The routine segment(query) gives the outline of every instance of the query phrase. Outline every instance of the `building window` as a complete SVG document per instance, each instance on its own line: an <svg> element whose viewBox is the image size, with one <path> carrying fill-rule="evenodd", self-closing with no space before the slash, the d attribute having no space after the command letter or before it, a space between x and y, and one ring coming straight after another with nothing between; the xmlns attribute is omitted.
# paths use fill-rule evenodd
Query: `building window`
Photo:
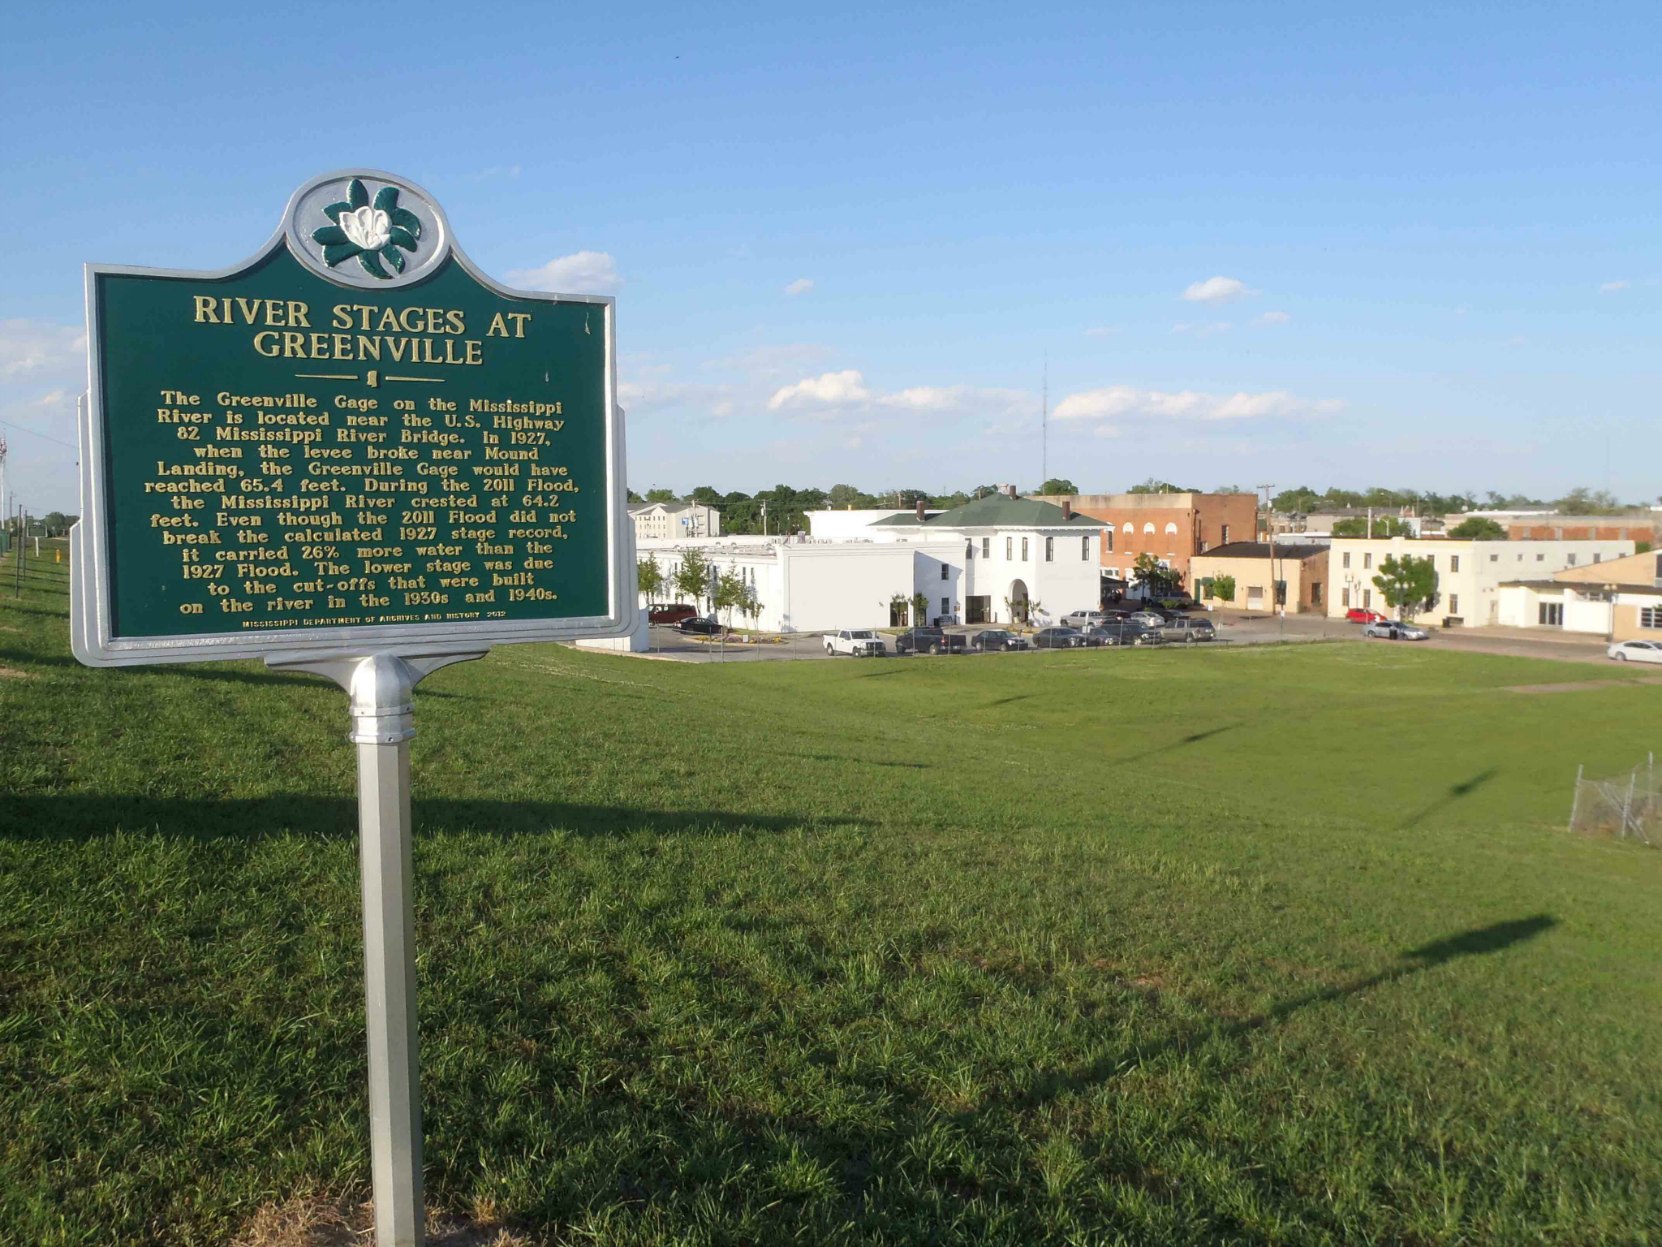
<svg viewBox="0 0 1662 1247"><path fill-rule="evenodd" d="M1459 615L1459 596L1456 594L1451 594L1448 599L1449 607L1449 611L1451 615Z"/></svg>
<svg viewBox="0 0 1662 1247"><path fill-rule="evenodd" d="M1221 526L1221 544L1228 544L1230 540L1230 529L1229 525L1225 524Z"/></svg>
<svg viewBox="0 0 1662 1247"><path fill-rule="evenodd" d="M1021 540L1021 561L1026 562L1029 557L1029 539L1024 536Z"/></svg>
<svg viewBox="0 0 1662 1247"><path fill-rule="evenodd" d="M949 616L951 611L951 601L950 597L944 597L940 599L940 611L943 618Z"/></svg>
<svg viewBox="0 0 1662 1247"><path fill-rule="evenodd" d="M1363 589L1363 608L1371 608L1371 601L1372 593L1371 589Z"/></svg>
<svg viewBox="0 0 1662 1247"><path fill-rule="evenodd" d="M1537 563L1544 562L1544 553L1538 553L1535 555ZM1521 553L1520 558L1521 560Z"/></svg>
<svg viewBox="0 0 1662 1247"><path fill-rule="evenodd" d="M1007 535L1006 540L1005 558L1010 561L1013 557L1013 538Z"/></svg>
<svg viewBox="0 0 1662 1247"><path fill-rule="evenodd" d="M984 537L982 540L982 556L985 558L990 557L991 541L991 537Z"/></svg>
<svg viewBox="0 0 1662 1247"><path fill-rule="evenodd" d="M1602 562L1602 554L1596 551L1593 555L1593 562L1596 564Z"/></svg>
<svg viewBox="0 0 1662 1247"><path fill-rule="evenodd" d="M1370 553L1365 553L1363 557L1363 569L1371 569L1373 565L1373 555Z"/></svg>
<svg viewBox="0 0 1662 1247"><path fill-rule="evenodd" d="M1143 531L1145 535L1153 535L1157 532L1156 527L1152 522L1149 522L1144 525Z"/></svg>
<svg viewBox="0 0 1662 1247"><path fill-rule="evenodd" d="M1345 566L1348 567L1350 566L1350 551L1346 549L1345 554Z"/></svg>
<svg viewBox="0 0 1662 1247"><path fill-rule="evenodd" d="M1114 530L1111 525L1104 530L1104 548L1105 552L1113 552L1114 548Z"/></svg>
<svg viewBox="0 0 1662 1247"><path fill-rule="evenodd" d="M1090 549L1090 539L1088 535L1081 538L1081 557L1082 561L1089 561L1091 552Z"/></svg>
<svg viewBox="0 0 1662 1247"><path fill-rule="evenodd" d="M1498 562L1498 554L1489 554L1489 560L1492 564Z"/></svg>
<svg viewBox="0 0 1662 1247"><path fill-rule="evenodd" d="M1175 535L1178 531L1178 526L1173 522L1168 522L1165 526L1164 530L1166 535Z"/></svg>
<svg viewBox="0 0 1662 1247"><path fill-rule="evenodd" d="M1351 591L1349 587L1342 589L1341 606L1348 609L1351 604Z"/></svg>
<svg viewBox="0 0 1662 1247"><path fill-rule="evenodd" d="M1123 527L1123 532L1126 534L1133 534L1135 530L1133 524L1129 522L1126 522Z"/></svg>
<svg viewBox="0 0 1662 1247"><path fill-rule="evenodd" d="M1311 582L1311 589L1310 598L1312 606L1320 606L1322 603L1322 586L1321 582Z"/></svg>
<svg viewBox="0 0 1662 1247"><path fill-rule="evenodd" d="M940 568L940 579L944 581L949 578L949 568L947 564L943 563Z"/></svg>
<svg viewBox="0 0 1662 1247"><path fill-rule="evenodd" d="M1054 538L1047 535L1044 539L1044 557L1046 562L1054 562Z"/></svg>
<svg viewBox="0 0 1662 1247"><path fill-rule="evenodd" d="M1641 607L1638 613L1638 626L1643 629L1656 630L1662 630L1662 607Z"/></svg>
<svg viewBox="0 0 1662 1247"><path fill-rule="evenodd" d="M1559 602L1541 602L1538 609L1538 621L1541 626L1562 626L1563 618L1563 604Z"/></svg>
<svg viewBox="0 0 1662 1247"><path fill-rule="evenodd" d="M1577 556L1574 554L1568 554L1568 566L1575 566L1577 561Z"/></svg>
<svg viewBox="0 0 1662 1247"><path fill-rule="evenodd" d="M1450 555L1450 573L1458 573L1460 569L1460 557L1457 555Z"/></svg>

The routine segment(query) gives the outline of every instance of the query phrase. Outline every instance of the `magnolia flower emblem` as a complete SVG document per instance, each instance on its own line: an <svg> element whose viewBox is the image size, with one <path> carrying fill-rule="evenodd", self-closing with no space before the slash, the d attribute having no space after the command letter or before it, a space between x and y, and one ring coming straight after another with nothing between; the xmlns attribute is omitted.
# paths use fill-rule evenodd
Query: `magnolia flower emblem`
<svg viewBox="0 0 1662 1247"><path fill-rule="evenodd" d="M311 238L322 247L322 257L330 268L355 256L363 269L376 278L390 280L393 275L383 267L383 261L398 273L404 272L405 260L400 250L414 253L421 233L421 223L414 213L398 206L398 189L387 185L375 194L373 205L361 180L355 178L349 183L347 199L329 205L322 210L334 224L315 229Z"/></svg>

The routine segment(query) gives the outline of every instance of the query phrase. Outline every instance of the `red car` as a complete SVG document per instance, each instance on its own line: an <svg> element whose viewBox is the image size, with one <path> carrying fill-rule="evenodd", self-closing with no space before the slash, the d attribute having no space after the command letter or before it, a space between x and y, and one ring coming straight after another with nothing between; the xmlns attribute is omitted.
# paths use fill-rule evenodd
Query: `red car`
<svg viewBox="0 0 1662 1247"><path fill-rule="evenodd" d="M1388 621L1387 616L1371 609L1359 608L1352 608L1347 611L1346 616L1347 621L1366 624Z"/></svg>
<svg viewBox="0 0 1662 1247"><path fill-rule="evenodd" d="M699 612L694 606L687 604L665 604L650 609L648 615L649 623L675 625L685 620L699 618Z"/></svg>

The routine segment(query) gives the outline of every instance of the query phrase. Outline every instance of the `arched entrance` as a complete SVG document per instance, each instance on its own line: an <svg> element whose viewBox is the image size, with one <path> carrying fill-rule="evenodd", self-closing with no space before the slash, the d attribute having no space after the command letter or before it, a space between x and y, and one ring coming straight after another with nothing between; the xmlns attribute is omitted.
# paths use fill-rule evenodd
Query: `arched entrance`
<svg viewBox="0 0 1662 1247"><path fill-rule="evenodd" d="M1011 623L1028 623L1029 607L1029 593L1024 581L1016 578L1012 583L1006 596L1011 614Z"/></svg>

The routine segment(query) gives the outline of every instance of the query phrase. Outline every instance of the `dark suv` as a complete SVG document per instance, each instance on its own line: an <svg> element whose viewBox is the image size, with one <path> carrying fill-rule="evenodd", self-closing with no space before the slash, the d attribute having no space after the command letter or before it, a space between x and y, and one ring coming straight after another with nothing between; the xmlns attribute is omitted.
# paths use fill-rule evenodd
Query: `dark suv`
<svg viewBox="0 0 1662 1247"><path fill-rule="evenodd" d="M962 653L967 651L967 638L961 634L947 633L943 629L931 627L919 627L906 630L895 637L895 650L896 654L919 653Z"/></svg>

